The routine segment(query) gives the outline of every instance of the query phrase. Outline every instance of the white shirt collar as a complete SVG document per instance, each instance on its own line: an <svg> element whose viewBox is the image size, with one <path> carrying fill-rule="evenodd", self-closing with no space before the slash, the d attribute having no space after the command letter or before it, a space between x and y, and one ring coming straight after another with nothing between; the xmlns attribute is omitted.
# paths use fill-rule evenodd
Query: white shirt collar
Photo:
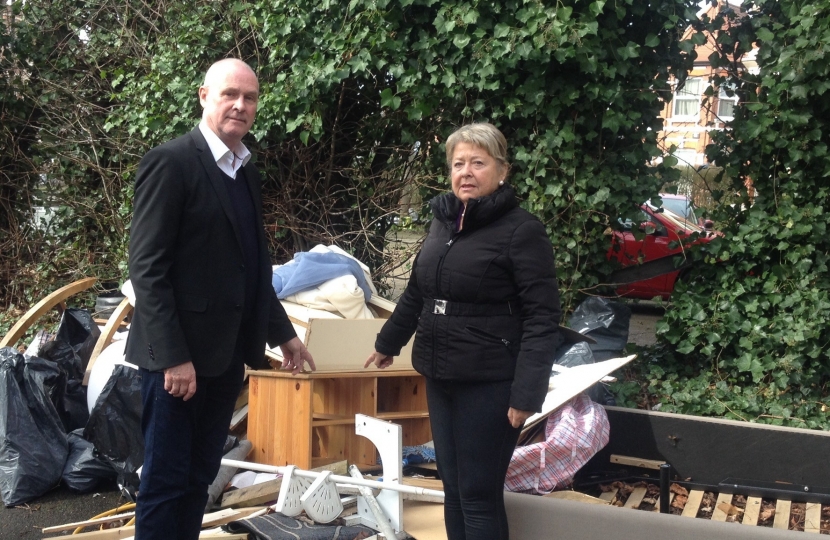
<svg viewBox="0 0 830 540"><path fill-rule="evenodd" d="M232 178L236 178L236 172L242 167L247 164L251 157L250 151L240 142L236 149L232 150L228 148L222 140L209 128L203 119L199 124L199 128L205 139L217 164L222 171ZM234 160L235 155L238 159Z"/></svg>

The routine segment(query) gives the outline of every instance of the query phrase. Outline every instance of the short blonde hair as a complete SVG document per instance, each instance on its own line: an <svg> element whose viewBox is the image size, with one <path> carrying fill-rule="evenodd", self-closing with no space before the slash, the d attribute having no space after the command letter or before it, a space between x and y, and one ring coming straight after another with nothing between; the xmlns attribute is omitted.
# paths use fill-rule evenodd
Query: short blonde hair
<svg viewBox="0 0 830 540"><path fill-rule="evenodd" d="M446 158L448 168L451 168L451 162L455 147L459 143L465 143L474 145L483 149L492 157L504 166L509 168L509 163L507 160L507 144L506 139L500 130L490 123L483 122L464 125L451 134L447 140L446 145Z"/></svg>

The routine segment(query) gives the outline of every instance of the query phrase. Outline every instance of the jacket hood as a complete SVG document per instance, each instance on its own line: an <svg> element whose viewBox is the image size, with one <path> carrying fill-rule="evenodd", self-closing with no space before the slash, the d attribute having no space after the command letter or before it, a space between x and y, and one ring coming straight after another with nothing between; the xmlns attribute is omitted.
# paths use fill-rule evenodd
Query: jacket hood
<svg viewBox="0 0 830 540"><path fill-rule="evenodd" d="M503 185L490 195L483 197L471 199L468 201L464 219L464 226L465 230L479 227L495 221L511 210L518 207L518 202L514 188L508 185ZM439 221L446 224L454 224L464 204L453 193L449 192L433 198L430 203L434 217Z"/></svg>

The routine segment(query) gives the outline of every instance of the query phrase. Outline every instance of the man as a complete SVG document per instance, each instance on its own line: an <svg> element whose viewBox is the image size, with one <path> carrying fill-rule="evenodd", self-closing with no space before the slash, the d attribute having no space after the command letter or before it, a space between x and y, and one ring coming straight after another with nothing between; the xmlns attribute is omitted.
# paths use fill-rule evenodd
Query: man
<svg viewBox="0 0 830 540"><path fill-rule="evenodd" d="M192 132L151 150L140 162L135 185L134 214L131 230L129 268L137 299L126 352L128 361L138 365L142 376L143 430L146 451L137 500L137 540L196 539L207 500L207 488L217 474L234 406L243 382L244 363L258 369L269 366L264 356L265 343L280 345L285 359L282 367L297 375L306 361L315 369L312 357L296 335L271 286L271 268L262 224L260 178L241 139L252 127L258 103L259 85L253 69L238 59L224 59L211 66L198 93L203 110L202 122Z"/></svg>

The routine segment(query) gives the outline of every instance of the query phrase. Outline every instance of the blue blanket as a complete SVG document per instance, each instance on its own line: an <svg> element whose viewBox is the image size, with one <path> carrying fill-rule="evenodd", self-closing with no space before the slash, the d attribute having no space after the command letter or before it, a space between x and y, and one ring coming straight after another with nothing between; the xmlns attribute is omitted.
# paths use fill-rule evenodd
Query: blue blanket
<svg viewBox="0 0 830 540"><path fill-rule="evenodd" d="M279 299L284 299L293 294L317 287L328 280L346 275L352 275L356 278L358 286L363 290L366 302L368 302L372 293L363 271L358 262L346 256L335 253L323 253L301 252L294 255L294 263L281 266L273 271L272 284Z"/></svg>

